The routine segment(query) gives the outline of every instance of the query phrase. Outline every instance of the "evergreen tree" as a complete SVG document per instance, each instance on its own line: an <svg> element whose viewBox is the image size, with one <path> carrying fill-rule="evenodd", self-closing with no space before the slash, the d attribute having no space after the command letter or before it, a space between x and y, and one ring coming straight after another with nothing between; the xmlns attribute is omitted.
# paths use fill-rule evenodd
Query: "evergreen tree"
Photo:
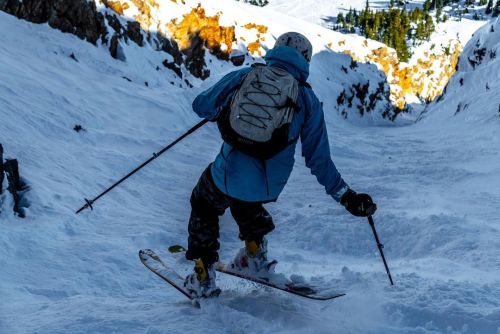
<svg viewBox="0 0 500 334"><path fill-rule="evenodd" d="M425 27L424 22L420 21L417 25L415 36L415 39L420 40L424 40L425 38Z"/></svg>
<svg viewBox="0 0 500 334"><path fill-rule="evenodd" d="M426 0L423 7L425 13L428 13L430 11L431 7L431 0Z"/></svg>
<svg viewBox="0 0 500 334"><path fill-rule="evenodd" d="M488 0L480 0L480 5L483 6L487 4Z"/></svg>
<svg viewBox="0 0 500 334"><path fill-rule="evenodd" d="M353 16L353 12L352 8L350 8L348 13L346 14L345 21L347 24L352 25L354 23Z"/></svg>
<svg viewBox="0 0 500 334"><path fill-rule="evenodd" d="M344 29L348 27L347 26L346 20L342 12L340 12L337 17L337 18L336 22L339 29L340 27Z"/></svg>
<svg viewBox="0 0 500 334"><path fill-rule="evenodd" d="M403 61L409 60L410 54L408 43L412 42L416 46L417 41L428 40L435 28L433 19L429 13L419 8L408 11L404 8L394 7L388 10L374 11L370 9L369 1L367 1L365 8L359 14L354 10L350 10L345 17L346 27L354 31L356 27L367 38L378 40L395 49L399 57ZM337 17L337 24L341 24L342 16ZM430 1L427 5L430 6Z"/></svg>
<svg viewBox="0 0 500 334"><path fill-rule="evenodd" d="M424 30L424 40L429 40L429 39L431 35L435 30L435 26L432 17L429 15L427 15L425 19Z"/></svg>
<svg viewBox="0 0 500 334"><path fill-rule="evenodd" d="M439 23L441 19L442 10L444 6L443 0L436 0L436 22L438 22Z"/></svg>
<svg viewBox="0 0 500 334"><path fill-rule="evenodd" d="M493 17L498 17L500 14L500 0L497 0L495 7L493 11Z"/></svg>
<svg viewBox="0 0 500 334"><path fill-rule="evenodd" d="M493 0L489 0L487 6L485 13L487 14L491 14L493 10Z"/></svg>

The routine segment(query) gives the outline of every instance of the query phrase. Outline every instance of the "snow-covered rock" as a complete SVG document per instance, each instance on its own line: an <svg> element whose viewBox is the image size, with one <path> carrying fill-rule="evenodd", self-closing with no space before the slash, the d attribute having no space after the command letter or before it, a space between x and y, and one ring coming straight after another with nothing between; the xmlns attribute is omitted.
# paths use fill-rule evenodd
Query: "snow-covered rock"
<svg viewBox="0 0 500 334"><path fill-rule="evenodd" d="M453 120L459 119L463 121L482 124L493 121L500 121L500 19L498 18L488 23L475 33L464 49L457 67L457 71L448 84L443 95L436 101L428 106L425 116L432 122L437 118Z"/></svg>

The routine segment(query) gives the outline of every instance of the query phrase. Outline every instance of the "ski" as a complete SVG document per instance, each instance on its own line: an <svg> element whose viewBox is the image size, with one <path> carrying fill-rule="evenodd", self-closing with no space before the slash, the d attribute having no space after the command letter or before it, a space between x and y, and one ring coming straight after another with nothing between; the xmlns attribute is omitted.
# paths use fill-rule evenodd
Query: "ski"
<svg viewBox="0 0 500 334"><path fill-rule="evenodd" d="M141 262L151 271L162 279L168 283L180 292L190 300L195 302L195 300L190 294L187 289L184 288L184 279L181 275L164 263L161 259L153 250L149 249L143 249L139 251L139 257Z"/></svg>
<svg viewBox="0 0 500 334"><path fill-rule="evenodd" d="M227 265L222 262L218 262L215 267L216 271L229 275L243 279L266 286L306 298L317 300L331 300L346 295L345 293L333 292L329 291L327 288L323 288L311 285L305 282L295 282L280 275L276 274L270 277L264 278L255 277L248 275L244 272L233 270ZM168 248L170 253L182 253L186 251L185 247L178 245L173 245Z"/></svg>
<svg viewBox="0 0 500 334"><path fill-rule="evenodd" d="M313 286L303 282L294 282L288 279L272 279L275 277L264 278L254 277L240 271L233 270L227 265L219 261L216 266L216 271L243 279L292 294L303 297L316 300L331 300L346 295L345 293L329 292L325 289ZM280 276L279 274L274 276Z"/></svg>

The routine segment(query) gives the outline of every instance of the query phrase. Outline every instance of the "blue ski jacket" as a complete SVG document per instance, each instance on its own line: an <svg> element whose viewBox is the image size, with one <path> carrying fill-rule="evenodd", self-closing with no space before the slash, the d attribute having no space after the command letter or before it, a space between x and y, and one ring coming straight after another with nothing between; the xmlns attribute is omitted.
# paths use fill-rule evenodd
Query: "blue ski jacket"
<svg viewBox="0 0 500 334"><path fill-rule="evenodd" d="M224 194L237 199L250 202L263 202L276 200L286 184L293 168L296 141L270 159L265 161L254 158L235 149L230 145L224 142L219 153L211 167L212 176L216 185ZM301 110L295 113L289 129L290 140L300 137L302 145L302 152L306 165L316 177L319 183L325 187L327 193L338 202L348 188L334 164L331 158L329 145L322 107L318 99L309 85L300 85L298 104ZM196 97L193 103L193 110L202 118L215 121L223 108L229 103L236 88L244 77L252 68L248 67L229 73L213 86ZM269 66L275 66L284 69L294 76L300 82L306 82L309 74L309 64L299 52L292 48L285 46L279 46L267 52L265 60Z"/></svg>

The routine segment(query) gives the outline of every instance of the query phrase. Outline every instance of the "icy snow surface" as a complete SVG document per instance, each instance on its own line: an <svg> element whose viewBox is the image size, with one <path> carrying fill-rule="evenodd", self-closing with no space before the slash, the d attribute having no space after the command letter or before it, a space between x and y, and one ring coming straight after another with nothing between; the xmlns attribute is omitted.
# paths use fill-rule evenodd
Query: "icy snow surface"
<svg viewBox="0 0 500 334"><path fill-rule="evenodd" d="M190 192L202 171L219 150L220 140L213 123L201 129L95 204L95 209L74 215L85 197L93 197L197 122L189 103L199 89L187 90L170 84L172 73L134 66L134 56L146 57L144 51L129 49L128 64L112 60L107 51L41 25L34 25L0 13L0 35L0 139L8 156L19 159L22 174L31 187L26 220L18 218L11 213L9 196L3 194L0 219L0 333L337 333L500 333L500 193L500 118L486 118L472 123L434 109L421 124L404 127L371 127L353 125L341 119L330 107L325 110L334 159L340 171L355 190L371 193L379 206L375 220L396 285L390 288L367 221L350 216L328 196L305 167L298 148L296 166L289 183L278 202L267 206L278 228L269 236L270 256L279 260L278 270L328 284L348 293L345 297L329 302L310 301L220 275L219 282L224 291L219 299L203 302L200 310L192 307L184 297L144 268L137 255L139 248L152 248L167 256L167 246L186 242ZM233 219L228 214L221 219L221 259L229 260L241 245ZM318 74L311 79L326 107L334 105L336 96L329 95L327 87L314 84L320 80ZM146 61L159 62L165 57L150 51ZM71 129L78 123L87 130L78 134ZM78 62L69 57L73 52Z"/></svg>

